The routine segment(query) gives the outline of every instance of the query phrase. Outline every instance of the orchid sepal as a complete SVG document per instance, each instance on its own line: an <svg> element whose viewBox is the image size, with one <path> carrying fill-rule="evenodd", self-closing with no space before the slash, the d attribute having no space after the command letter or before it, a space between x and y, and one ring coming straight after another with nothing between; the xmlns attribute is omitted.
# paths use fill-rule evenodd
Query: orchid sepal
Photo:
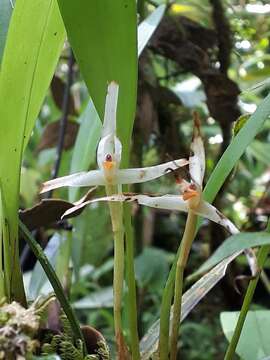
<svg viewBox="0 0 270 360"><path fill-rule="evenodd" d="M148 181L156 179L168 173L188 164L188 161L185 159L179 159L177 160L168 162L154 166L142 168L124 169L120 169L118 170L110 183L113 185L121 184L120 185L126 184L139 183ZM88 172L82 172L54 179L44 183L42 188L41 193L44 193L53 189L64 187L81 187L102 185L106 185L108 179L106 179L103 170L93 170Z"/></svg>
<svg viewBox="0 0 270 360"><path fill-rule="evenodd" d="M130 202L134 201L141 205L159 209L174 211L181 211L186 213L190 210L196 214L210 220L223 226L232 234L238 233L239 231L232 222L228 219L218 210L212 205L202 200L200 204L196 210L189 208L188 202L184 200L182 196L174 195L169 194L160 196L152 196L140 194L135 195L127 194L116 194L116 195L98 198L80 204L66 211L63 215L63 217L67 216L76 211L80 208L92 203L104 201L117 202Z"/></svg>

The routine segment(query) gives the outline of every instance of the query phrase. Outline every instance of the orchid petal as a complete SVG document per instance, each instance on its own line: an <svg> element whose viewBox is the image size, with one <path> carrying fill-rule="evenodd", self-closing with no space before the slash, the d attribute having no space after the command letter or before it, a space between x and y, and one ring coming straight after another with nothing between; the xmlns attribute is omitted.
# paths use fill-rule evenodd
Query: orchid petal
<svg viewBox="0 0 270 360"><path fill-rule="evenodd" d="M140 183L152 180L160 177L167 173L168 173L188 164L188 161L185 159L177 159L179 160L172 161L158 165L149 167L142 168L126 169L122 169L118 170L117 175L117 183L121 184L125 184Z"/></svg>
<svg viewBox="0 0 270 360"><path fill-rule="evenodd" d="M239 233L239 231L235 225L227 218L217 209L212 205L207 202L203 201L202 200L200 204L198 207L194 212L198 215L208 219L225 227L231 234L235 234Z"/></svg>
<svg viewBox="0 0 270 360"><path fill-rule="evenodd" d="M57 188L69 186L67 187L83 187L99 185L105 185L105 181L102 170L92 170L94 171L84 172L74 173L74 174L62 177L61 177L48 181L44 183L42 188L41 193L44 193Z"/></svg>
<svg viewBox="0 0 270 360"><path fill-rule="evenodd" d="M192 156L190 156L189 161L189 169L190 175L192 180L202 188L204 174L205 172L205 156L204 145L201 137L200 130L200 123L198 118L196 114L194 114L195 118L194 119L194 129L193 138L192 142L191 147Z"/></svg>
<svg viewBox="0 0 270 360"><path fill-rule="evenodd" d="M116 164L116 168L118 168L121 160L122 146L121 142L120 141L116 136L112 135L108 135L106 136L100 140L98 147L97 154L97 162L100 169L104 168L103 167L104 161L106 161L106 159L107 155L111 155L112 159L115 163Z"/></svg>

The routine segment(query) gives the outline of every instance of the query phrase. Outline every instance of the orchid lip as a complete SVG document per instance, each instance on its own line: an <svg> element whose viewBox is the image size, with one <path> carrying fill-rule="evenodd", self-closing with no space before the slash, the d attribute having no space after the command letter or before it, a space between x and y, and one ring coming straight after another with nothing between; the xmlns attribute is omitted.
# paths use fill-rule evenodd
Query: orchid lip
<svg viewBox="0 0 270 360"><path fill-rule="evenodd" d="M182 196L185 201L195 197L199 195L199 193L195 190L189 190L185 192Z"/></svg>
<svg viewBox="0 0 270 360"><path fill-rule="evenodd" d="M113 170L111 169L115 168L116 163L114 162L116 161L104 161L103 164L104 169L107 170Z"/></svg>

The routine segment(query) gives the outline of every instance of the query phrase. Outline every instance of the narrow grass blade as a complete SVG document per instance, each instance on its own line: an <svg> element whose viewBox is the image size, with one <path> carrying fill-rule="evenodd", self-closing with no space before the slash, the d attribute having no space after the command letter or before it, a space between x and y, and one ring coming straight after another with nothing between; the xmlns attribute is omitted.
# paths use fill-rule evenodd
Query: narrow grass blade
<svg viewBox="0 0 270 360"><path fill-rule="evenodd" d="M57 298L70 323L75 339L81 340L85 347L86 348L83 335L82 334L79 323L73 310L67 298L66 298L64 290L53 268L45 254L40 246L35 240L30 232L23 223L19 219L19 226L22 233L29 246L40 263L48 278L55 292Z"/></svg>
<svg viewBox="0 0 270 360"><path fill-rule="evenodd" d="M138 27L138 57L139 57L149 41L154 32L158 26L165 12L166 8L165 4L161 5L157 8L143 21L142 21Z"/></svg>
<svg viewBox="0 0 270 360"><path fill-rule="evenodd" d="M252 233L242 233L235 235L231 236L224 241L217 249L212 255L199 269L196 273L191 276L198 275L209 270L211 268L220 262L225 258L237 252L241 252L245 249L256 247L261 245L265 245L270 244L270 234L266 232L256 232Z"/></svg>
<svg viewBox="0 0 270 360"><path fill-rule="evenodd" d="M232 256L224 260L205 275L198 281L184 294L182 298L182 302L181 321L183 321L192 310L199 302L203 297L207 295L210 290L223 278L226 272L227 267L231 261L236 257L233 254ZM150 359L153 354L158 351L159 334L159 330L160 322L158 319L150 328L144 336L140 342L141 360L145 360ZM172 307L171 311L170 320L172 317Z"/></svg>
<svg viewBox="0 0 270 360"><path fill-rule="evenodd" d="M239 132L233 139L216 166L209 179L204 190L204 197L208 202L212 202L226 179L248 146L259 132L261 129L264 123L270 116L270 93L261 103L243 127Z"/></svg>

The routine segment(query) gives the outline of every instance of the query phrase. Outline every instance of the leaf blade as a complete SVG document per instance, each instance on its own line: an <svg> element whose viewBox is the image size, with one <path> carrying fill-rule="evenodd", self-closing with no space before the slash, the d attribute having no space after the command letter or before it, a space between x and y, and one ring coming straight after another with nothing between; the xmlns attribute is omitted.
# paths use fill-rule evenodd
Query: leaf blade
<svg viewBox="0 0 270 360"><path fill-rule="evenodd" d="M123 168L127 165L129 156L129 145L135 113L137 84L137 27L136 2L133 0L128 1L124 0L95 0L91 1L83 0L78 0L73 2L69 2L62 0L58 0L59 5L71 45L92 99L100 118L103 119L104 113L105 99L108 83L115 80L119 85L119 96L117 114L117 132L124 149L122 163Z"/></svg>

